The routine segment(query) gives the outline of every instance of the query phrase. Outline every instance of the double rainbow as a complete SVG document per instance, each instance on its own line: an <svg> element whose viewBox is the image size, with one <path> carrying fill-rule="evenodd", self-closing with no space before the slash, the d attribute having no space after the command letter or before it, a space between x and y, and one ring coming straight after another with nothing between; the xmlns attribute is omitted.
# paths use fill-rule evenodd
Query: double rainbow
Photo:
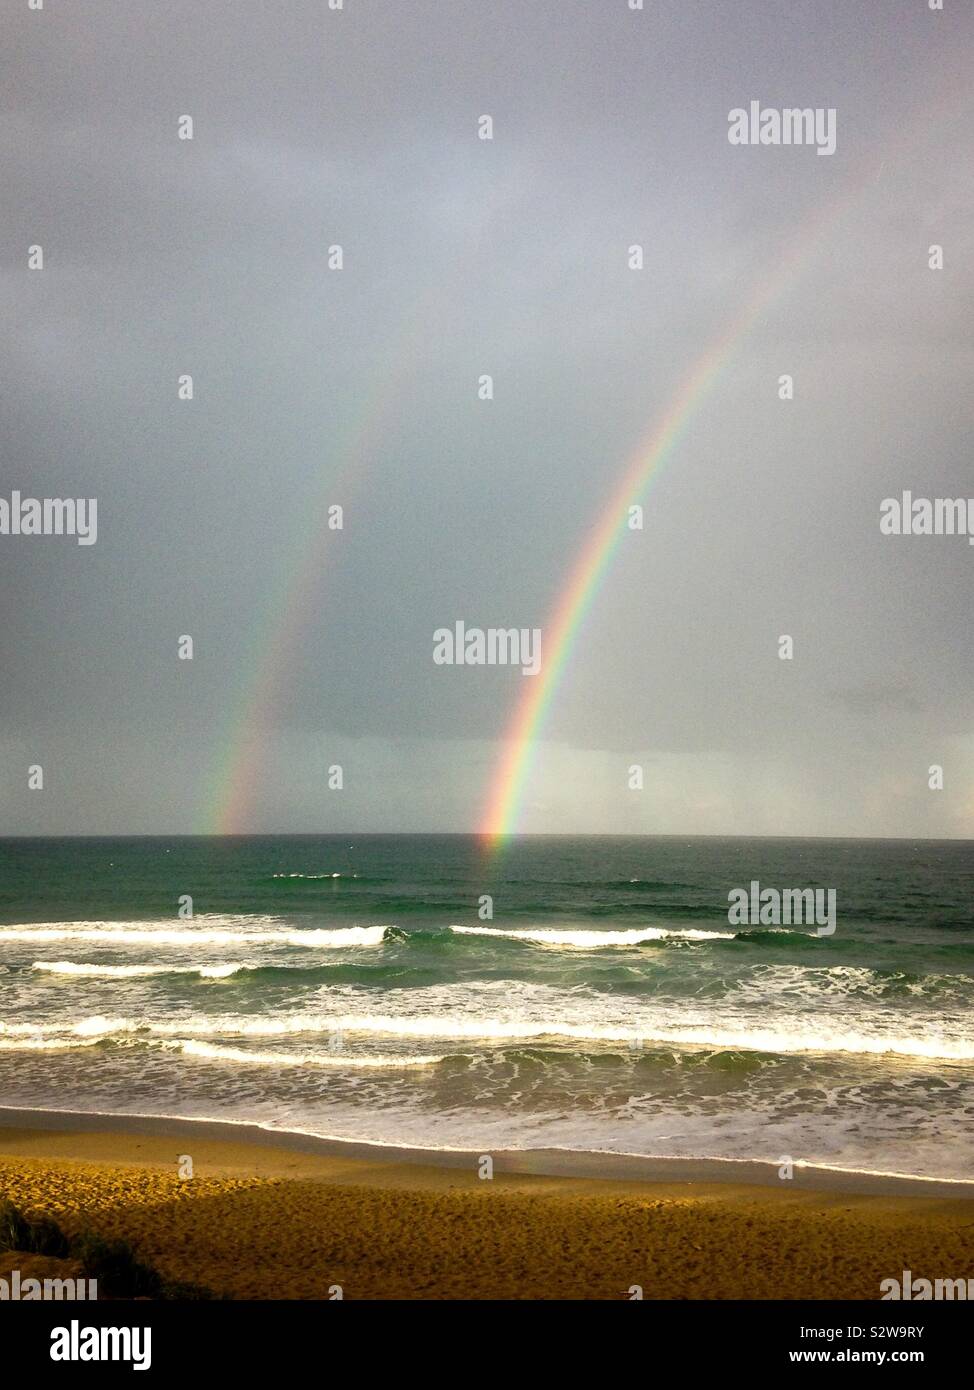
<svg viewBox="0 0 974 1390"><path fill-rule="evenodd" d="M740 344L772 302L793 283L849 207L874 185L885 161L921 136L944 133L938 122L967 106L966 64L959 63L959 81L947 80L939 101L928 103L905 124L896 148L863 163L788 246L770 275L755 287L741 312L694 363L659 421L634 452L578 554L543 631L544 666L536 677L524 678L524 692L509 723L478 828L487 849L499 849L518 829L525 790L535 763L540 736L581 631L620 546L629 535L628 508L640 502L681 441L694 414L706 400ZM317 502L309 508L308 538L296 547L300 558L284 570L281 590L266 607L264 622L255 632L246 682L215 771L212 798L205 814L205 830L226 834L248 827L270 731L320 589L323 566L328 562L324 522L328 501L342 499L353 479L360 482L366 460L377 450L380 432L409 372L411 342L444 292L439 286L419 304L421 309L406 325L401 351L393 355L393 370L376 386L361 423L338 454L343 464L337 476L328 479ZM518 182L514 170L507 186L498 185L496 202L501 204ZM477 250L475 241L458 269ZM485 226L493 208L485 207Z"/></svg>

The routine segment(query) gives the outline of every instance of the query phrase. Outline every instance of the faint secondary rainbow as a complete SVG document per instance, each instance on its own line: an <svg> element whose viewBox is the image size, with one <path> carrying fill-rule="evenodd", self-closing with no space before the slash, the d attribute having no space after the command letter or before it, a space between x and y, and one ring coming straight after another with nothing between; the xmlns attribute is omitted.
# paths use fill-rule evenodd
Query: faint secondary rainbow
<svg viewBox="0 0 974 1390"><path fill-rule="evenodd" d="M496 216L524 184L531 162L527 155L512 167L477 208L477 220L448 281L436 281L418 292L396 335L386 342L381 363L365 402L342 443L332 451L336 464L324 477L318 494L309 498L305 524L292 542L277 585L264 604L262 616L252 630L242 684L211 771L209 793L201 813L201 831L206 834L233 834L251 829L259 782L273 744L275 728L329 569L350 539L348 533L328 530L328 507L336 502L346 509L369 472L369 465L389 441L389 422L422 358L415 345L429 335L477 256Z"/></svg>
<svg viewBox="0 0 974 1390"><path fill-rule="evenodd" d="M705 401L736 348L769 305L788 287L818 247L826 230L834 225L876 176L878 159L864 182L859 170L802 230L765 281L758 286L739 315L696 361L647 438L639 445L580 552L542 630L543 662L537 677L523 677L525 688L503 740L503 752L491 783L479 833L488 851L497 851L517 831L525 793L537 756L540 734L589 611L624 537L628 534L628 507L638 504L666 461L671 457L700 405Z"/></svg>
<svg viewBox="0 0 974 1390"><path fill-rule="evenodd" d="M408 357L401 355L391 376L385 376L368 401L358 423L338 452L340 466L324 481L319 497L308 506L308 521L294 550L294 562L284 569L279 586L266 603L264 619L253 631L246 668L249 674L232 717L216 764L211 799L204 812L204 833L229 834L245 831L269 744L271 725L298 659L301 641L310 625L325 573L346 540L344 531L329 531L327 524L328 507L333 504L343 505L347 516L355 482L363 476L366 462L381 438L384 423L408 367Z"/></svg>

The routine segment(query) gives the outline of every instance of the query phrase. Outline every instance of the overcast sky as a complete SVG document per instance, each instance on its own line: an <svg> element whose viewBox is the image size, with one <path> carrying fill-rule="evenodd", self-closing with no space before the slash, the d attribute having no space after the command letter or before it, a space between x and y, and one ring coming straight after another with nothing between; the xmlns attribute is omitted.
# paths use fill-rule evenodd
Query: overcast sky
<svg viewBox="0 0 974 1390"><path fill-rule="evenodd" d="M454 623L542 628L542 670L551 611L620 477L694 365L802 243L801 261L738 341L647 495L644 532L624 536L554 697L522 812L525 831L971 836L974 832L974 550L963 537L881 537L878 506L886 495L974 496L972 358L971 7L957 0L932 13L923 0L647 2L641 14L622 0L347 0L339 13L322 0L44 0L3 0L2 495L98 497L98 541L0 535L0 834L475 829L526 677L517 670L433 665L433 630ZM727 113L755 99L770 107L835 107L837 149L731 146ZM345 507L344 531L327 530L328 505ZM176 660L179 635L194 636L194 661ZM193 374L194 400L177 400L179 374ZM795 400L778 400L780 374L794 374ZM633 762L645 766L645 791L626 787ZM342 764L345 789L328 791L327 767ZM43 245L44 271L27 270L27 248ZM944 765L944 791L927 788L930 764ZM779 635L794 636L794 661L778 660ZM493 375L495 400L478 400L480 374ZM28 790L29 765L44 766L44 790ZM641 273L626 264L632 243L646 248ZM944 270L927 268L932 243L944 245ZM343 270L328 269L330 245L343 246ZM494 140L477 139L483 114L493 117ZM194 140L176 138L189 113Z"/></svg>

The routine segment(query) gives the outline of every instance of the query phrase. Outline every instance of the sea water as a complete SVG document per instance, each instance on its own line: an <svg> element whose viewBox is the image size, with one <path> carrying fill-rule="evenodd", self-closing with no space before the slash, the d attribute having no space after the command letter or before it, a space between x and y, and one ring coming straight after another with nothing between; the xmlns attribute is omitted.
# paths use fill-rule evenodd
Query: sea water
<svg viewBox="0 0 974 1390"><path fill-rule="evenodd" d="M483 1151L549 1147L646 1155L783 1160L942 1178L974 1178L974 845L968 842L526 837L492 853L472 836L346 836L4 840L0 844L0 1105L241 1120L350 1140ZM727 895L751 881L836 892L836 931L731 925Z"/></svg>

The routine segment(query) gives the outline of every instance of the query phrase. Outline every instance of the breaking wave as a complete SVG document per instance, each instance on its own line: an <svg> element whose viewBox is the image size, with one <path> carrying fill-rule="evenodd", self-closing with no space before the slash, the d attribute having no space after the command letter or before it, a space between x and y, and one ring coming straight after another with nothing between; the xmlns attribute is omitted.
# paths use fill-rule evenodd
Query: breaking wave
<svg viewBox="0 0 974 1390"><path fill-rule="evenodd" d="M612 946L635 946L644 942L671 939L702 940L715 939L734 939L735 932L716 932L694 929L648 928L597 931L593 930L544 928L513 930L503 930L495 928L452 925L450 931L459 935L521 940L537 944L588 949Z"/></svg>

